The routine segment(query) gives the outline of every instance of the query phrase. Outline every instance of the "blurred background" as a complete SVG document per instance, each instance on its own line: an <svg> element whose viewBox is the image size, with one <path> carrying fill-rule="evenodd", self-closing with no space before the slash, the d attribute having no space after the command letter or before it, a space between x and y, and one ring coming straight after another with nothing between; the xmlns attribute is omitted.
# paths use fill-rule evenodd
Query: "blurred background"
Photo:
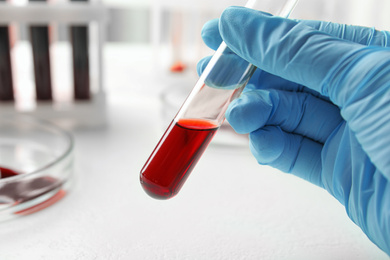
<svg viewBox="0 0 390 260"><path fill-rule="evenodd" d="M89 22L90 31L91 89L94 93L101 91L109 93L111 88L117 88L125 82L139 82L143 87L137 86L136 91L146 91L149 95L153 94L162 95L163 102L168 102L167 106L178 98L182 102L176 95L186 95L193 86L197 78L196 71L196 63L203 57L212 53L202 42L200 35L203 24L207 21L218 17L225 8L231 5L245 5L246 1L242 0L217 0L213 1L201 0L196 1L182 0L130 0L126 1L116 0L90 0L89 3L100 6L103 18ZM345 0L341 1L333 0L300 0L291 18L325 20L348 24L371 26L381 29L386 29L390 23L390 18L385 11L390 5L387 0ZM68 27L72 19L68 21L52 21L51 26L52 56L60 56L61 58L52 57L53 76L54 86L61 86L65 90L71 83L72 74L70 54L71 50ZM33 92L25 90L28 86L32 87L33 76L31 67L20 63L14 73L20 72L19 76L15 75L16 80L22 78L23 92ZM29 21L20 21L14 27L13 39L17 42L29 42ZM28 0L13 0L8 2L17 6L27 5ZM30 57L25 49L24 51L15 51L14 57ZM49 4L70 3L66 0L49 0ZM62 93L57 95L58 100L70 95ZM174 111L181 104L171 104ZM96 24L100 26L96 35ZM19 106L29 107L25 103ZM25 79L30 77L30 83Z"/></svg>

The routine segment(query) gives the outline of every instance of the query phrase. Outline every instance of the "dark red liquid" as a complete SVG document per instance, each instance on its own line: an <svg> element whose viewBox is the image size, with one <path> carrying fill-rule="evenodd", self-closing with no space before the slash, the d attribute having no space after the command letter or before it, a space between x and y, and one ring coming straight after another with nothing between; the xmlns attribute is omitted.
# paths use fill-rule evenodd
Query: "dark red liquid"
<svg viewBox="0 0 390 260"><path fill-rule="evenodd" d="M21 174L20 173L8 168L2 167L0 167L0 178L6 178L14 176Z"/></svg>
<svg viewBox="0 0 390 260"><path fill-rule="evenodd" d="M179 191L215 134L218 127L210 121L197 119L181 119L178 123L172 122L149 158L141 171L140 179L143 189L152 197L158 199L168 199L176 195Z"/></svg>
<svg viewBox="0 0 390 260"><path fill-rule="evenodd" d="M3 204L15 205L30 201L44 194L54 191L56 191L55 194L46 200L32 206L19 211L13 214L25 215L33 213L43 209L53 204L59 200L64 196L66 192L61 188L62 184L59 180L49 176L44 176L40 177L17 180L6 182L0 186L0 206L5 205ZM8 178L19 175L22 175L23 173L4 167L0 167L1 177L0 179L6 180Z"/></svg>

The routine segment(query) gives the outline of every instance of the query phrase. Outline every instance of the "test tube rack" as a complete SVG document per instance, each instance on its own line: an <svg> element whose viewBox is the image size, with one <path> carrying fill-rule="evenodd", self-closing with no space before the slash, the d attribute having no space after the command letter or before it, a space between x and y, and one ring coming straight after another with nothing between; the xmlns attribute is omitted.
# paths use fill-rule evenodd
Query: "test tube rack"
<svg viewBox="0 0 390 260"><path fill-rule="evenodd" d="M58 68L53 70L53 62L51 63L52 73L53 98L49 100L39 100L33 90L36 86L34 82L34 65L31 51L32 46L30 40L24 41L18 39L17 30L11 31L10 37L12 78L14 83L14 99L6 101L0 100L0 115L17 113L27 114L48 120L68 129L105 126L106 122L106 94L104 90L103 65L103 46L105 39L105 28L108 21L108 10L98 1L82 2L69 2L50 3L42 2L32 2L22 5L16 5L0 1L0 25L16 29L19 25L36 26L49 25L49 37L50 45L58 42L56 52L51 49L55 47L50 46L50 61L55 60ZM89 85L90 92L89 97L80 100L74 98L74 92L72 66L72 46L68 40L61 48L56 34L59 25L68 27L75 26L84 26L88 27L87 35L89 68ZM64 53L68 54L66 58L67 62L63 62ZM68 76L64 77L62 71L67 71ZM53 90L60 85L62 86L60 90ZM58 53L62 53L60 57L55 57Z"/></svg>

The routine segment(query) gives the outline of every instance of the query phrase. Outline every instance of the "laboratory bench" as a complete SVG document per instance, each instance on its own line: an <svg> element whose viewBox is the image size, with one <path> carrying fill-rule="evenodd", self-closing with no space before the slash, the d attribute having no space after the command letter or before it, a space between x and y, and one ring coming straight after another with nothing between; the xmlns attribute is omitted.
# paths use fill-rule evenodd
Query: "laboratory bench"
<svg viewBox="0 0 390 260"><path fill-rule="evenodd" d="M221 138L210 145L178 195L166 201L152 199L143 190L139 182L139 172L161 136L169 122L162 114L164 107L161 97L162 90L166 89L168 78L173 82L183 80L177 75L160 75L154 63L153 47L138 45L106 44L104 51L104 57L107 124L101 127L71 130L75 140L74 174L71 188L66 196L54 205L33 214L0 223L0 259L161 259L355 259L388 259L348 217L342 205L324 190L298 178L266 166L260 166L252 156L244 138L235 144L227 143Z"/></svg>

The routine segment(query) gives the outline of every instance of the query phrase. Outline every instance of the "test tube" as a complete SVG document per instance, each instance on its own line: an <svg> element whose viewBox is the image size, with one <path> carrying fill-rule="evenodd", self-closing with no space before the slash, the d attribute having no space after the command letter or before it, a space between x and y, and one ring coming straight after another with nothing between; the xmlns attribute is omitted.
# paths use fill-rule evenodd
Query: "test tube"
<svg viewBox="0 0 390 260"><path fill-rule="evenodd" d="M74 93L74 98L77 100L86 100L90 99L90 79L89 58L88 35L88 25L72 25L70 29L72 47L73 59L73 71ZM71 2L88 2L88 0L71 0Z"/></svg>
<svg viewBox="0 0 390 260"><path fill-rule="evenodd" d="M0 26L0 101L14 101L13 84L12 70L11 61L11 52L10 39L9 26L6 24ZM0 2L5 2L5 0L0 0ZM1 178L1 173L0 176Z"/></svg>
<svg viewBox="0 0 390 260"><path fill-rule="evenodd" d="M50 54L49 27L46 25L34 25L30 27L30 33L32 49L33 54L34 72L35 79L36 99L42 101L51 101L52 99L51 67L50 62ZM28 0L31 2L46 2L46 0Z"/></svg>
<svg viewBox="0 0 390 260"><path fill-rule="evenodd" d="M225 113L230 102L239 96L256 69L256 67L235 54L222 42L187 98L158 143L142 169L140 175L140 183L147 194L156 199L168 199L174 197L180 190L215 134L225 119ZM283 17L288 17L299 0L249 0L245 7L252 8L276 14ZM281 7L280 11L276 12Z"/></svg>

